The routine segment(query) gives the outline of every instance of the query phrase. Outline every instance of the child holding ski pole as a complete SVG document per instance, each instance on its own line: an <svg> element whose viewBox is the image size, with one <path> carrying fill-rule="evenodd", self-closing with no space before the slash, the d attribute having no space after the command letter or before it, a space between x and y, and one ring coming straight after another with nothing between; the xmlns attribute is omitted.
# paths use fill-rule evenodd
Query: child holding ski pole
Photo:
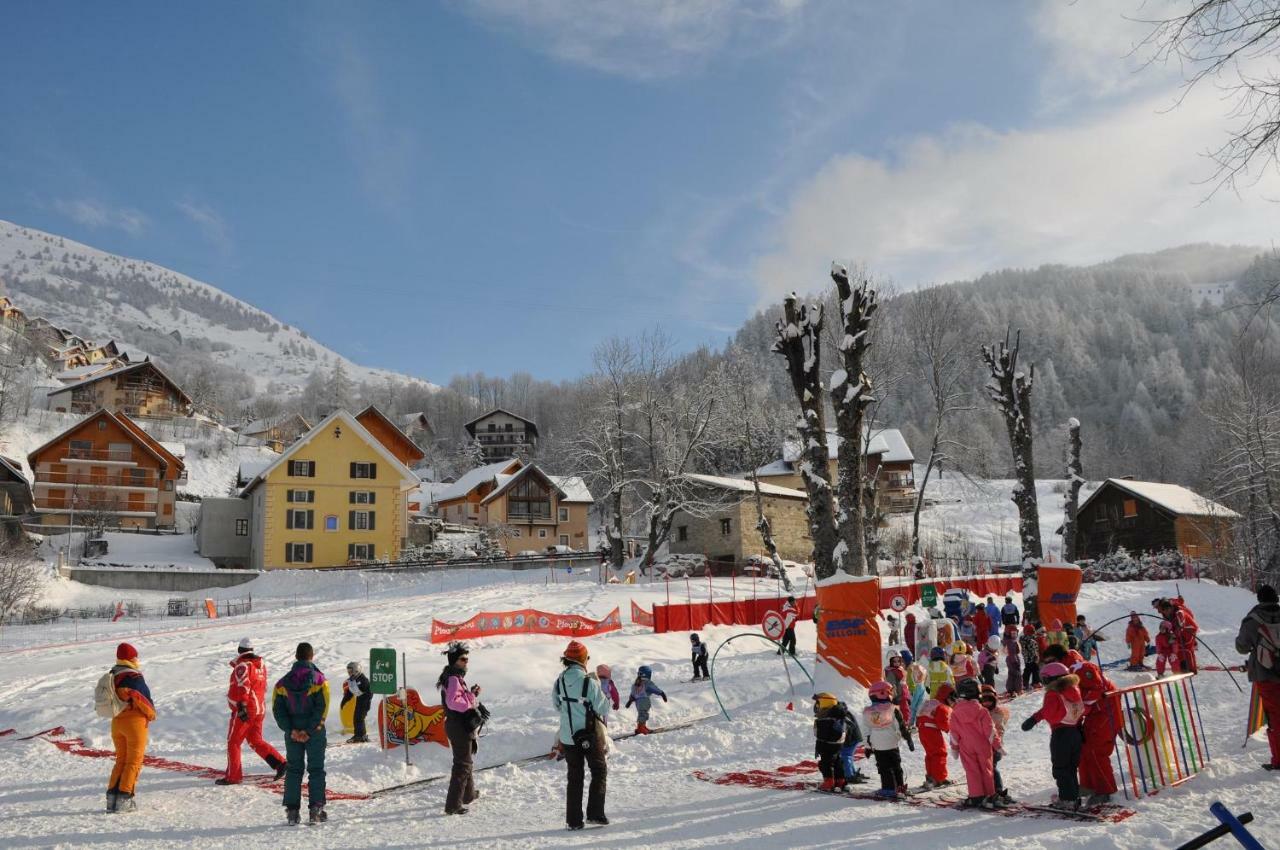
<svg viewBox="0 0 1280 850"><path fill-rule="evenodd" d="M893 687L887 682L880 681L873 684L869 690L871 705L864 709L863 716L867 726L866 741L874 755L881 781L881 788L876 792L876 796L887 799L895 799L906 792L906 788L899 747L904 738L909 749L914 752L914 743L900 711L894 703Z"/></svg>
<svg viewBox="0 0 1280 850"><path fill-rule="evenodd" d="M708 648L706 644L700 641L700 636L693 632L690 636L691 644L691 659L693 670L692 682L709 680L708 663Z"/></svg>

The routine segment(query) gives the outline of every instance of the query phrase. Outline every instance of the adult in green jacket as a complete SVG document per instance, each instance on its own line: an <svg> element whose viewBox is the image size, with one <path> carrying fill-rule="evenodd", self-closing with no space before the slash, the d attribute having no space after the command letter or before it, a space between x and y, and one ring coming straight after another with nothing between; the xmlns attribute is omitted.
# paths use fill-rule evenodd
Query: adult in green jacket
<svg viewBox="0 0 1280 850"><path fill-rule="evenodd" d="M300 823L301 786L304 769L308 777L308 795L310 823L326 821L324 756L327 743L325 725L330 696L328 684L323 674L313 663L314 650L308 642L298 644L295 656L296 660L290 671L276 683L273 700L273 716L285 734L287 772L285 781L284 802L289 824Z"/></svg>

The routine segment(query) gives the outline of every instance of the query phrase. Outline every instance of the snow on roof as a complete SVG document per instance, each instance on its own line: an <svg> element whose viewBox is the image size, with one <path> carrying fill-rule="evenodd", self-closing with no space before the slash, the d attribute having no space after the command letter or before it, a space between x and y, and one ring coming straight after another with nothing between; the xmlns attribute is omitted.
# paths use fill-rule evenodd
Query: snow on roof
<svg viewBox="0 0 1280 850"><path fill-rule="evenodd" d="M790 475L796 473L794 462L782 459L779 459L759 468L755 471L758 476L773 476Z"/></svg>
<svg viewBox="0 0 1280 850"><path fill-rule="evenodd" d="M52 376L60 382L72 382L77 381L101 371L109 371L123 367L118 361L112 360L110 361L102 361L84 366L76 367L59 371Z"/></svg>
<svg viewBox="0 0 1280 850"><path fill-rule="evenodd" d="M1156 482L1109 478L1106 482L1180 516L1192 516L1230 518L1239 518L1238 513L1179 485ZM1084 504L1088 504L1103 488L1099 488Z"/></svg>
<svg viewBox="0 0 1280 850"><path fill-rule="evenodd" d="M548 475L548 477L565 496L561 501L568 502L593 503L595 500L583 479L577 476L564 476Z"/></svg>
<svg viewBox="0 0 1280 850"><path fill-rule="evenodd" d="M247 482L256 478L274 461L271 459L266 459L255 461L244 461L239 464L238 475L240 481Z"/></svg>
<svg viewBox="0 0 1280 850"><path fill-rule="evenodd" d="M491 481L510 467L513 463L512 458L502 461L475 468L464 474L455 482L436 495L436 502L447 501L464 497L474 489L484 483Z"/></svg>
<svg viewBox="0 0 1280 850"><path fill-rule="evenodd" d="M754 493L754 485L750 480L690 473L685 475L687 479L722 489L746 493ZM807 495L801 491L762 482L758 485L763 495L802 499L807 499Z"/></svg>
<svg viewBox="0 0 1280 850"><path fill-rule="evenodd" d="M914 456L900 430L888 428L870 430L867 454L880 454L882 462L890 463L899 462L914 462ZM799 459L801 447L798 440L789 440L784 442L782 460L793 463ZM842 440L834 429L827 429L828 458L833 460L838 457L838 450Z"/></svg>
<svg viewBox="0 0 1280 850"><path fill-rule="evenodd" d="M184 442L170 441L158 441L163 448L175 457L181 460L185 458L186 454L186 448Z"/></svg>

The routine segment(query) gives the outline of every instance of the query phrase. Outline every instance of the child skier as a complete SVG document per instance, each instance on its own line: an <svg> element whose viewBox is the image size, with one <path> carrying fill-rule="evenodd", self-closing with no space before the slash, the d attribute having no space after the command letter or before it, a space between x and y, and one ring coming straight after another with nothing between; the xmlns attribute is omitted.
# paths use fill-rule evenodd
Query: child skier
<svg viewBox="0 0 1280 850"><path fill-rule="evenodd" d="M652 682L652 670L648 665L643 665L638 668L637 675L630 692L626 707L636 704L637 716L636 734L649 734L650 730L647 725L651 708L651 696L656 695L663 699L664 703L668 702L668 696Z"/></svg>
<svg viewBox="0 0 1280 850"><path fill-rule="evenodd" d="M1178 671L1178 657L1177 646L1174 636L1173 624L1166 620L1161 622L1155 641L1156 651L1156 669L1157 677L1163 677L1167 665L1173 673Z"/></svg>
<svg viewBox="0 0 1280 850"><path fill-rule="evenodd" d="M704 681L710 678L707 666L708 660L708 649L706 644L700 641L700 636L693 632L690 636L691 644L691 659L693 670L693 682Z"/></svg>
<svg viewBox="0 0 1280 850"><path fill-rule="evenodd" d="M1017 632L1017 626L1013 624L1006 624L1002 644L1005 654L1005 660L1007 672L1005 687L1006 693L1015 696L1023 690L1022 650Z"/></svg>
<svg viewBox="0 0 1280 850"><path fill-rule="evenodd" d="M874 755L881 781L881 787L875 795L887 799L895 799L906 792L906 788L899 745L905 739L909 749L914 752L914 742L900 712L893 701L893 688L888 682L880 681L873 684L869 690L871 705L864 709L863 715L867 726L866 740Z"/></svg>
<svg viewBox="0 0 1280 850"><path fill-rule="evenodd" d="M954 697L952 685L945 682L938 687L934 696L922 705L917 716L916 725L920 741L924 749L926 777L922 790L928 790L950 784L947 765L947 744L943 733L949 733Z"/></svg>
<svg viewBox="0 0 1280 850"><path fill-rule="evenodd" d="M931 649L930 660L927 670L927 688L930 695L936 696L937 690L942 684L946 684L954 688L955 681L951 666L947 663L945 650L941 646Z"/></svg>
<svg viewBox="0 0 1280 850"><path fill-rule="evenodd" d="M889 633L888 644L891 646L901 643L899 626L900 622L896 614L890 612L886 617Z"/></svg>
<svg viewBox="0 0 1280 850"><path fill-rule="evenodd" d="M914 657L909 651L903 649L901 653L906 669L907 684L910 695L909 710L912 717L916 715L924 701L928 698L927 677L927 669L922 665L915 662Z"/></svg>
<svg viewBox="0 0 1280 850"><path fill-rule="evenodd" d="M822 778L821 791L835 791L838 779L840 788L844 786L843 769L839 762L839 756L846 734L843 712L838 711L839 702L831 693L823 692L814 696L814 716L815 756L818 761L819 768Z"/></svg>
<svg viewBox="0 0 1280 850"><path fill-rule="evenodd" d="M950 665L953 675L953 680L957 683L966 678L977 678L979 674L979 667L970 652L969 646L963 641L957 641L951 645Z"/></svg>
<svg viewBox="0 0 1280 850"><path fill-rule="evenodd" d="M1012 800L1003 781L999 768L999 764L1005 753L1003 742L1010 714L1009 708L999 704L995 689L983 686L980 693L979 701L986 710L990 713L996 733L997 740L993 760L993 777L995 782L997 803L1012 804Z"/></svg>
<svg viewBox="0 0 1280 850"><path fill-rule="evenodd" d="M1041 720L1048 722L1051 728L1050 749L1052 773L1058 788L1058 798L1051 807L1075 812L1080 807L1078 778L1077 774L1082 750L1082 737L1079 725L1084 713L1083 701L1078 686L1078 677L1072 674L1066 666L1059 662L1049 662L1040 670L1045 689L1042 707L1023 722L1021 728L1028 732Z"/></svg>
<svg viewBox="0 0 1280 850"><path fill-rule="evenodd" d="M965 771L969 795L963 805L969 807L997 808L1005 805L997 802L994 775L994 752L999 745L991 715L979 702L980 686L977 679L967 678L960 681L957 687L958 701L952 713L950 740L952 752L959 756Z"/></svg>
<svg viewBox="0 0 1280 850"><path fill-rule="evenodd" d="M844 717L845 736L839 752L839 764L841 768L841 773L835 784L836 789L840 790L847 784L860 784L866 781L864 777L854 763L854 756L857 746L863 742L863 736L856 717L844 702L837 702L836 710Z"/></svg>
<svg viewBox="0 0 1280 850"><path fill-rule="evenodd" d="M991 635L986 640L985 646L978 658L978 663L980 670L980 677L982 684L994 687L996 675L998 674L998 655L1001 645L1000 639L996 635Z"/></svg>
<svg viewBox="0 0 1280 850"><path fill-rule="evenodd" d="M1061 620L1056 618L1049 622L1045 637L1045 641L1046 645L1058 644L1065 648L1069 648L1070 635L1064 628Z"/></svg>
<svg viewBox="0 0 1280 850"><path fill-rule="evenodd" d="M894 694L894 701L903 715L905 723L910 724L910 693L904 661L902 657L898 652L890 650L887 659L887 665L884 669L884 678L892 686Z"/></svg>
<svg viewBox="0 0 1280 850"><path fill-rule="evenodd" d="M1135 611L1131 611L1130 618L1125 635L1125 641L1130 650L1129 666L1125 669L1133 672L1144 671L1148 669L1145 664L1147 647L1150 642L1150 634L1143 623L1140 615Z"/></svg>
<svg viewBox="0 0 1280 850"><path fill-rule="evenodd" d="M611 677L611 668L607 665L601 664L596 667L596 672L600 687L602 692L610 703L613 711L619 710L620 704L620 695L616 686Z"/></svg>

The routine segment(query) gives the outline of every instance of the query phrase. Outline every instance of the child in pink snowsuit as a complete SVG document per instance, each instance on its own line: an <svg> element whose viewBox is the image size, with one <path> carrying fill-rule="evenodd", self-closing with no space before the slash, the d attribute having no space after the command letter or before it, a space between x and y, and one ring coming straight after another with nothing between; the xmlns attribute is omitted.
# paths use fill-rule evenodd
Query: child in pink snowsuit
<svg viewBox="0 0 1280 850"><path fill-rule="evenodd" d="M996 808L1005 805L997 800L994 773L994 754L1000 743L991 715L979 702L980 688L977 679L967 678L957 685L959 699L952 711L950 738L952 752L959 756L965 771L969 796L964 805L970 807Z"/></svg>

